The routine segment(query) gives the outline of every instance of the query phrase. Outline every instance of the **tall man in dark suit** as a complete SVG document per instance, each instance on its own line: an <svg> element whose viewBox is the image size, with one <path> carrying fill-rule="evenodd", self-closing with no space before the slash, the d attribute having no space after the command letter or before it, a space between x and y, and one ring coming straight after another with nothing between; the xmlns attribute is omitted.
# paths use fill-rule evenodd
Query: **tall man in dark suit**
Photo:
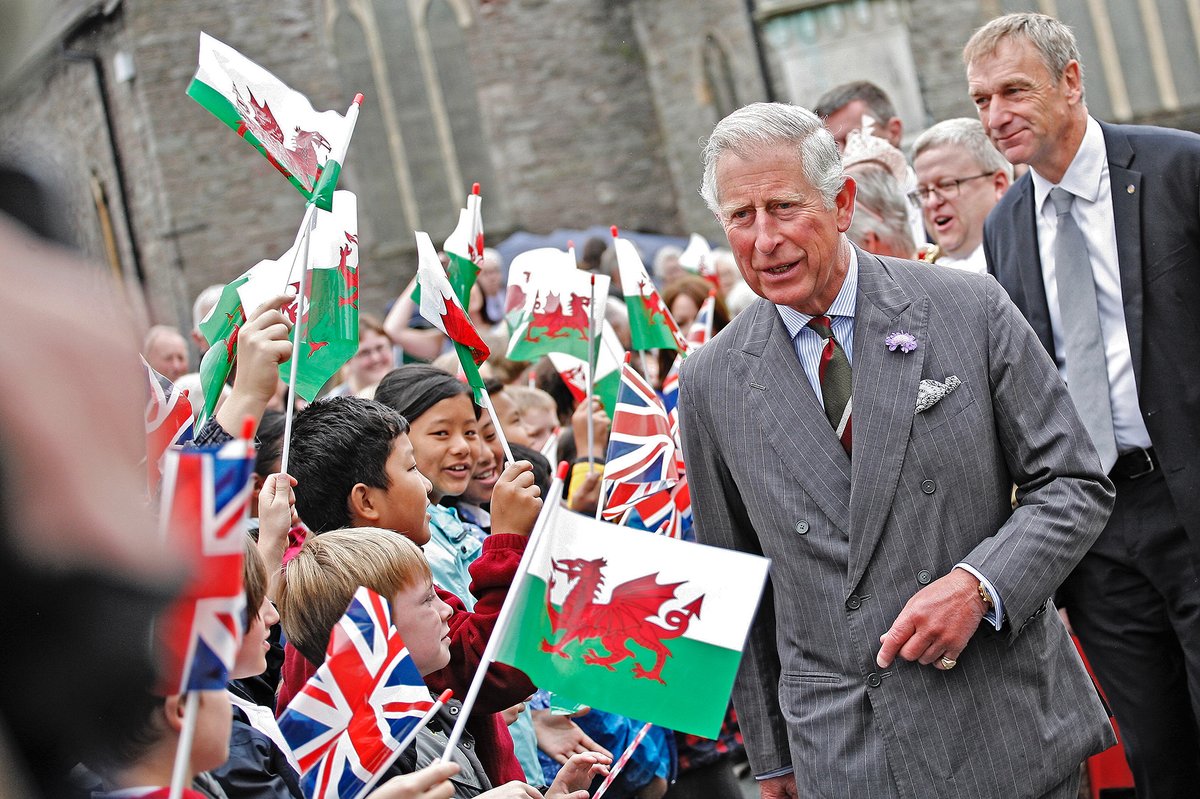
<svg viewBox="0 0 1200 799"><path fill-rule="evenodd" d="M706 543L764 554L772 559L771 584L747 644L734 699L763 797L975 797L1075 797L1079 761L1114 740L1099 701L1049 597L1098 534L1108 515L1112 491L1053 364L1000 286L987 276L879 257L853 247L845 236L854 212L856 184L844 175L832 136L813 114L796 106L755 103L720 121L706 146L703 195L723 226L745 281L760 297L683 366L679 407L698 536ZM1020 502L1015 512L1009 499L1015 481Z"/></svg>
<svg viewBox="0 0 1200 799"><path fill-rule="evenodd" d="M1115 510L1099 539L1064 585L1060 596L1119 721L1140 797L1196 796L1200 789L1200 600L1197 551L1200 529L1200 136L1157 128L1107 125L1087 114L1077 46L1070 29L1048 16L1018 13L994 20L974 34L964 52L970 93L993 143L1011 162L1029 164L1031 171L1014 185L986 220L984 243L989 268L1012 297L1058 365L1116 490Z"/></svg>

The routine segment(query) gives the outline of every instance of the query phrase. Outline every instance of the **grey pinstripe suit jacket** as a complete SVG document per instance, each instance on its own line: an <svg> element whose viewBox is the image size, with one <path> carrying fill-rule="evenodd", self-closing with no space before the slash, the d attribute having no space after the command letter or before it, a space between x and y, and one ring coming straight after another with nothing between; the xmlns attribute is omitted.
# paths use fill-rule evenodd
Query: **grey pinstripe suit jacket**
<svg viewBox="0 0 1200 799"><path fill-rule="evenodd" d="M682 368L680 404L684 446L699 538L706 543L764 554L772 559L771 585L748 641L734 696L755 773L793 765L801 797L1037 797L1059 784L1086 757L1114 740L1104 712L1049 597L1099 533L1111 509L1112 491L1048 354L994 279L860 252L853 360L853 462L840 447L804 375L776 309L760 298ZM983 624L949 673L899 660L886 670L875 666L880 639L912 594L962 560L986 574L1002 596L1009 621L1000 633ZM958 376L961 386L928 411L914 415L919 380ZM895 330L909 331L921 344L912 354L887 351L883 339ZM1010 483L1019 485L1020 508L1010 508Z"/></svg>

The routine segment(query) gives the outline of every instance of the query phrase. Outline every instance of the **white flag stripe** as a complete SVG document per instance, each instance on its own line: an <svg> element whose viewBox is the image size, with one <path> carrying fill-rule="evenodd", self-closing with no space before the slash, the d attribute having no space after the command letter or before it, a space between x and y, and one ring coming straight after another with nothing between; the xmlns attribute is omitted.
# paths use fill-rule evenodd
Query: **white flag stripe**
<svg viewBox="0 0 1200 799"><path fill-rule="evenodd" d="M622 527L556 508L547 523L547 529L531 559L530 572L548 583L552 572L551 560L568 558L589 559L605 558L604 580L596 602L607 603L613 587L657 571L657 583L683 582L676 594L678 600L667 603L664 613L705 595L700 615L692 620L684 637L728 649L741 650L746 630L754 617L770 561L755 555L685 542L651 533ZM557 604L570 586L560 579L553 600Z"/></svg>

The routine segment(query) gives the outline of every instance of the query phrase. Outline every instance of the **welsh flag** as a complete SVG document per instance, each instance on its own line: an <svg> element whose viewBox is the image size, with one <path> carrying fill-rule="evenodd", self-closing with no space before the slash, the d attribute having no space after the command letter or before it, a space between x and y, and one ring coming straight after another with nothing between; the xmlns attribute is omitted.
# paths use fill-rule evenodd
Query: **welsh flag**
<svg viewBox="0 0 1200 799"><path fill-rule="evenodd" d="M468 306L470 294L479 273L479 263L482 259L484 244L484 236L481 215L481 200L479 183L475 183L466 201L466 208L461 209L457 226L444 243L443 250L451 260L447 271L450 282L463 306Z"/></svg>
<svg viewBox="0 0 1200 799"><path fill-rule="evenodd" d="M331 210L334 192L353 124L336 111L316 112L303 94L293 90L275 76L227 45L205 33L200 34L199 67L186 93L257 149L305 197L324 210Z"/></svg>
<svg viewBox="0 0 1200 799"><path fill-rule="evenodd" d="M608 295L609 277L575 269L544 268L533 272L525 288L524 307L510 335L507 358L520 361L533 361L552 352L567 353L585 361L589 356L589 348L595 346L594 337L589 334L589 307L593 295L598 306L595 316L597 321L605 318L600 307Z"/></svg>
<svg viewBox="0 0 1200 799"><path fill-rule="evenodd" d="M309 240L309 296L301 311L299 299L283 310L294 324L303 312L305 320L295 391L310 402L325 384L358 349L359 296L357 213L357 198L351 191L336 191L333 212L316 211L316 225ZM238 332L248 316L266 300L290 287L299 291L303 264L299 263L302 245L299 241L277 260L263 260L225 287L221 297L199 328L212 345L202 360L200 370L205 399L205 417L211 414L236 357ZM290 380L291 364L283 363L279 371L284 380Z"/></svg>
<svg viewBox="0 0 1200 799"><path fill-rule="evenodd" d="M596 358L596 379L592 390L600 400L610 417L614 414L620 382L621 370L625 355L625 350L611 324L605 320ZM586 398L589 365L588 361L563 353L552 352L547 355L578 403Z"/></svg>
<svg viewBox="0 0 1200 799"><path fill-rule="evenodd" d="M764 587L770 561L758 556L676 540L599 521L568 511L556 503L545 514L545 525L530 556L528 570L518 576L510 595L514 614L499 643L496 659L523 670L535 684L558 695L560 702L576 702L705 737L718 737L745 641Z"/></svg>
<svg viewBox="0 0 1200 799"><path fill-rule="evenodd" d="M514 256L510 264L505 309L505 319L511 332L517 329L527 317L526 305L533 287L541 284L543 271L554 273L578 272L573 254L551 247L547 247L527 251Z"/></svg>
<svg viewBox="0 0 1200 799"><path fill-rule="evenodd" d="M472 387L477 404L481 404L485 384L477 368L490 354L489 348L476 331L450 283L431 240L426 232L416 232L418 256L418 287L420 291L420 310L421 316L447 335L453 342L468 383Z"/></svg>
<svg viewBox="0 0 1200 799"><path fill-rule="evenodd" d="M649 276L634 244L627 239L620 238L615 225L612 229L615 251L631 329L632 349L642 351L652 349L673 349L682 352L686 351L686 340L666 306Z"/></svg>
<svg viewBox="0 0 1200 799"><path fill-rule="evenodd" d="M469 306L471 291L477 279L484 246L484 238L481 214L480 184L475 183L464 208L460 209L458 223L443 245L443 249L450 262L446 272L450 284L463 307ZM415 303L421 306L421 287L419 283L411 295Z"/></svg>
<svg viewBox="0 0 1200 799"><path fill-rule="evenodd" d="M680 265L686 270L704 278L716 287L718 283L712 256L712 250L706 239L692 232L686 248L679 258Z"/></svg>

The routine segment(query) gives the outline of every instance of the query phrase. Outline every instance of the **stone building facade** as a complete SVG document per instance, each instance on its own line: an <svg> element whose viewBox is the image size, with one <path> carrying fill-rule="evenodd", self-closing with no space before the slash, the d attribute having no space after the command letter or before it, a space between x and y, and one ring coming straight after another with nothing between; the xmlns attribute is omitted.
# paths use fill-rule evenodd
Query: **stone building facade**
<svg viewBox="0 0 1200 799"><path fill-rule="evenodd" d="M295 0L61 0L48 32L29 43L32 56L0 104L0 154L50 178L60 188L67 223L85 252L122 274L149 321L189 325L190 300L206 285L226 282L262 258L274 258L291 246L304 201L266 162L183 93L195 69L199 31L206 31L274 72L319 108L344 111L357 90L367 96L341 185L360 194L363 307L379 313L413 272L413 229L444 238L472 181L483 185L485 226L492 242L517 229L539 232L598 224L679 235L697 231L719 241L720 232L698 197L700 140L723 114L747 102L772 98L810 105L823 90L850 79L874 79L893 95L910 139L933 121L971 113L959 53L975 27L995 14L1031 7L1059 14L1078 30L1087 71L1089 107L1102 118L1195 126L1200 100L1200 22L1197 3L1180 0L1015 3L1008 0Z"/></svg>

